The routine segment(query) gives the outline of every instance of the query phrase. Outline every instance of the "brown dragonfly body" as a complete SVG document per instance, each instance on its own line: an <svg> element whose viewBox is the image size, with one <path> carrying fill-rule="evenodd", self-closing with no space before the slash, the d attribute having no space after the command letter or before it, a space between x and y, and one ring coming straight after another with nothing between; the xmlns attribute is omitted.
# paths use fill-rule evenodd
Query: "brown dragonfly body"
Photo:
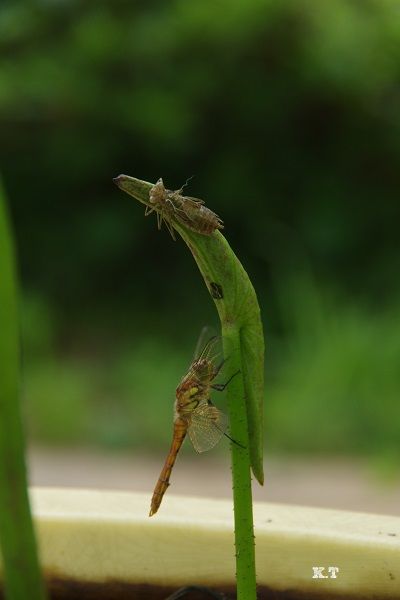
<svg viewBox="0 0 400 600"><path fill-rule="evenodd" d="M151 189L149 195L149 199L151 206L146 208L145 215L151 214L153 211L157 211L157 220L159 230L163 221L175 241L175 235L170 221L174 219L187 227L191 230L203 235L210 235L217 229L223 229L223 222L215 213L205 206L204 201L196 198L183 196L181 193L183 189L172 191L166 189L161 178L157 182Z"/></svg>
<svg viewBox="0 0 400 600"><path fill-rule="evenodd" d="M158 511L163 497L168 487L172 469L174 465L179 451L185 438L188 433L195 450L200 453L214 447L225 433L227 426L227 417L213 405L210 399L211 390L223 391L234 375L224 384L217 384L213 383L223 364L215 365L210 355L213 346L217 338L212 338L206 345L200 355L191 365L188 372L181 381L176 392L173 441L153 494L149 516L153 515Z"/></svg>
<svg viewBox="0 0 400 600"><path fill-rule="evenodd" d="M173 439L170 450L163 467L152 496L151 505L149 516L153 516L158 510L164 495L169 485L170 476L179 451L186 436L188 426L187 421L179 417L175 417L174 426Z"/></svg>

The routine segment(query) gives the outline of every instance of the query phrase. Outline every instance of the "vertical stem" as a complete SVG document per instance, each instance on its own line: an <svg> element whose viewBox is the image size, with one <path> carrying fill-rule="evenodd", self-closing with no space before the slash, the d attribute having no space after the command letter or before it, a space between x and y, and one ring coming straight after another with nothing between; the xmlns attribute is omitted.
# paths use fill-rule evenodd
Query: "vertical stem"
<svg viewBox="0 0 400 600"><path fill-rule="evenodd" d="M215 232L210 236L201 235L186 228L177 220L171 218L169 225L178 231L192 253L216 306L221 321L224 355L232 372L240 371L240 376L234 378L227 388L232 438L242 444L245 448L232 443L231 450L235 527L237 594L238 600L255 600L256 594L255 551L252 506L251 469L259 483L263 486L263 416L264 386L264 340L259 306L254 289L243 267L220 232ZM150 183L121 174L114 181L123 190L149 207L149 194L152 187Z"/></svg>
<svg viewBox="0 0 400 600"><path fill-rule="evenodd" d="M16 280L13 247L4 199L0 190L0 415L0 546L3 562L5 594L9 600L43 600L46 596L39 568L27 489L27 479L24 452L24 439L19 401L19 332L17 314L17 299Z"/></svg>
<svg viewBox="0 0 400 600"><path fill-rule="evenodd" d="M236 561L237 600L256 600L256 578L252 499L250 461L245 395L242 372L238 377L234 377L227 388L227 396L230 420L230 434L233 439L241 444L244 448L235 443L231 443L231 460L234 510ZM222 333L224 349L224 356L228 358L229 369L233 373L239 370L242 364L241 355L240 333L237 328L223 326Z"/></svg>

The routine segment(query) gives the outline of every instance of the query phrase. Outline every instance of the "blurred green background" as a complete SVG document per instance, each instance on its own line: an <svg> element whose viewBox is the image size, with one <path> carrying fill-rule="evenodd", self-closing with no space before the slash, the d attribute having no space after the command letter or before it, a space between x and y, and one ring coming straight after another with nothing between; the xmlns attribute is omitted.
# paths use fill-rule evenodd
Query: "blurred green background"
<svg viewBox="0 0 400 600"><path fill-rule="evenodd" d="M168 188L177 189L193 174L187 193L204 199L225 221L225 234L247 270L258 293L266 332L266 450L300 453L364 454L387 465L400 458L400 246L399 242L400 126L400 12L397 3L386 0L285 0L99 1L47 0L29 2L5 1L0 6L0 166L11 209L18 248L23 293L21 303L25 410L31 439L50 444L86 444L119 448L164 449L171 436L171 416L175 387L190 361L198 333L204 324L217 325L216 313L188 251L180 241L174 243L165 230L157 233L155 217L143 218L144 207L114 187L111 178L123 172L154 183L161 176Z"/></svg>

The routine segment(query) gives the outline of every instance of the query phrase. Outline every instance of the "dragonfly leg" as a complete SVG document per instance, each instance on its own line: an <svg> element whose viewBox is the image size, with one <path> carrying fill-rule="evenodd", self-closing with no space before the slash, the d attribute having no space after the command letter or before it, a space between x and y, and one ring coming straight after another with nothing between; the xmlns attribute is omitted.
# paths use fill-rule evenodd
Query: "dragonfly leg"
<svg viewBox="0 0 400 600"><path fill-rule="evenodd" d="M225 437L226 437L232 442L238 446L244 449L246 449L246 446L242 445L242 444L235 440L231 437L225 432L224 433Z"/></svg>
<svg viewBox="0 0 400 600"><path fill-rule="evenodd" d="M215 368L214 370L213 379L217 376L224 365L226 361L226 359L223 359Z"/></svg>
<svg viewBox="0 0 400 600"><path fill-rule="evenodd" d="M222 384L215 384L211 385L211 388L217 391L224 391L227 386L236 375L240 373L240 370L239 370L233 374L226 383ZM222 366L223 362L218 368L217 366L217 374Z"/></svg>

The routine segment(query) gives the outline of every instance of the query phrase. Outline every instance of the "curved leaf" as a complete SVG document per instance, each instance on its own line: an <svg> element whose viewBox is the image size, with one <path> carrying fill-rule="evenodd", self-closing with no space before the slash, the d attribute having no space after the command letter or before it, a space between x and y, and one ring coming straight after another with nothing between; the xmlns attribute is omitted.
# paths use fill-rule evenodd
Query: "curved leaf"
<svg viewBox="0 0 400 600"><path fill-rule="evenodd" d="M198 266L216 306L220 318L225 355L233 362L233 355L239 354L239 368L242 374L248 429L248 442L250 450L251 466L256 479L262 484L264 480L263 469L263 411L264 389L264 341L259 307L255 291L244 268L221 233L217 230L209 237L189 230L171 218L171 223L187 244ZM126 175L121 175L113 180L120 188L145 205L149 205L148 198L152 184ZM237 397L233 399L233 390L231 386L228 390L228 402L230 397L237 402Z"/></svg>

